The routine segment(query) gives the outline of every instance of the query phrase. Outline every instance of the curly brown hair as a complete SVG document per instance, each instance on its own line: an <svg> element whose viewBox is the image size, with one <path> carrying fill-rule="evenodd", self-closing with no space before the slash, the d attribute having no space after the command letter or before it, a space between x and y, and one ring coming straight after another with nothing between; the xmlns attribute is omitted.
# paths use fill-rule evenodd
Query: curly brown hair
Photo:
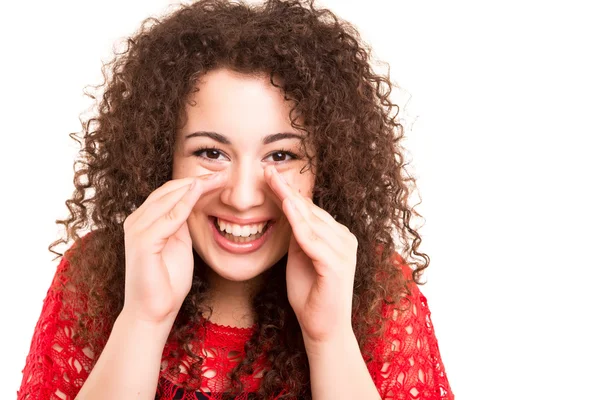
<svg viewBox="0 0 600 400"><path fill-rule="evenodd" d="M75 162L74 193L66 203L71 216L55 223L64 225L67 238L55 240L47 249L61 257L53 248L60 243L76 242L65 254L70 262L68 277L75 290L63 290L63 296L80 316L74 339L99 355L124 304L125 256L123 221L156 189L171 178L175 134L185 121L185 104L201 75L222 66L245 74L270 74L271 84L281 89L294 106L290 113L291 125L308 133L303 145L317 150L306 165L315 171L314 202L351 231L359 241L353 299L353 329L366 360L373 359L367 344L382 338L385 321L380 309L384 304L399 305L408 292L409 280L420 283L422 271L429 265L429 256L417 251L422 238L410 225L411 216L419 214L407 204L416 180L406 171L405 151L400 144L405 129L396 118L400 108L389 99L393 85L388 76L377 75L370 64L371 48L361 40L358 30L326 9L314 7L313 0L269 0L260 5L217 0L202 0L180 7L161 18L146 18L137 32L127 39L127 48L103 66L103 94L95 116L82 123L82 142L74 132L69 135L81 145L80 156ZM310 398L308 361L297 320L288 302L285 287L285 257L265 273L271 276L252 300L258 328L245 348L247 354L231 375L231 398L244 389L239 377L252 372L251 364L264 351L272 368L264 374L257 397L267 398L287 387L287 397ZM193 379L201 369L202 359L188 350L192 335L187 327L201 321L208 289L202 259L196 253L192 287L181 308L170 335L195 362L188 369ZM391 257L398 252L413 271L411 280L404 276ZM82 238L78 233L87 227L94 232ZM301 127L291 117L297 113L303 117ZM83 243L86 251L72 251Z"/></svg>

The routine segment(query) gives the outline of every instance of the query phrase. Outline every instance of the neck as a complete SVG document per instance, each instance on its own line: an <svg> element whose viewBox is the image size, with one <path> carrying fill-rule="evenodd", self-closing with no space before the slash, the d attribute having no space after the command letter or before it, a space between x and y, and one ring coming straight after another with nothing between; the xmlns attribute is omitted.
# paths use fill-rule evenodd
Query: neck
<svg viewBox="0 0 600 400"><path fill-rule="evenodd" d="M254 324L255 320L251 302L255 291L262 282L262 276L259 276L249 281L238 282L225 279L208 268L209 294L207 301L207 305L212 307L213 312L210 316L205 315L211 322L222 325L244 328L250 327Z"/></svg>

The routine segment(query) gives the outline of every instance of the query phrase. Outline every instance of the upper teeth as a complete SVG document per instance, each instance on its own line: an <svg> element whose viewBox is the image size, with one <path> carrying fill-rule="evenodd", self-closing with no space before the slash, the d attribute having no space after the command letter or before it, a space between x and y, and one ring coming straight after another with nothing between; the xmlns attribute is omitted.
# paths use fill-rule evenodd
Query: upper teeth
<svg viewBox="0 0 600 400"><path fill-rule="evenodd" d="M217 218L217 222L219 227L221 231L225 231L235 236L247 237L262 231L268 221L266 221L257 224L243 225L234 224Z"/></svg>

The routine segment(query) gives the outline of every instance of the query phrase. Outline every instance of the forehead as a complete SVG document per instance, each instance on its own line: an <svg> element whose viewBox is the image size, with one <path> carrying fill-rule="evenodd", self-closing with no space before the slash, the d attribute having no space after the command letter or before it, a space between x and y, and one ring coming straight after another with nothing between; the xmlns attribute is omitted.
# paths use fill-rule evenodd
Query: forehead
<svg viewBox="0 0 600 400"><path fill-rule="evenodd" d="M289 120L289 115L292 105L289 101L285 102L281 89L274 87L266 74L259 77L240 74L227 69L220 69L209 72L201 77L197 85L198 91L192 94L190 101L186 106L188 121L182 132L187 133L199 130L207 130L217 132L234 139L244 137L251 138L263 136L283 130L294 131Z"/></svg>

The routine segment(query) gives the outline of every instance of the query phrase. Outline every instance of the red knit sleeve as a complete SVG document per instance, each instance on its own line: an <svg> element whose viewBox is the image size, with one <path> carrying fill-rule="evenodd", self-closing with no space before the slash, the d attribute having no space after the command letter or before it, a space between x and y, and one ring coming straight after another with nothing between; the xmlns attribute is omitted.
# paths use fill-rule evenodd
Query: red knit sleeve
<svg viewBox="0 0 600 400"><path fill-rule="evenodd" d="M372 372L376 385L383 400L453 400L454 396L451 390L445 371L431 319L431 315L426 298L420 291L417 284L411 283L411 295L404 299L400 307L384 306L384 313L389 319L386 327L385 340L381 342L375 350L381 363L376 363L378 370ZM401 267L405 276L410 276L412 271L399 256L395 260Z"/></svg>
<svg viewBox="0 0 600 400"><path fill-rule="evenodd" d="M20 389L17 393L17 400L30 399L73 400L82 386L92 368L91 353L89 349L75 346L72 341L73 327L77 317L73 310L65 307L62 300L62 294L56 288L67 284L63 273L69 265L68 261L62 257L50 287L43 302L42 311L33 333L30 350L25 363ZM70 318L62 318L58 315L62 307Z"/></svg>

